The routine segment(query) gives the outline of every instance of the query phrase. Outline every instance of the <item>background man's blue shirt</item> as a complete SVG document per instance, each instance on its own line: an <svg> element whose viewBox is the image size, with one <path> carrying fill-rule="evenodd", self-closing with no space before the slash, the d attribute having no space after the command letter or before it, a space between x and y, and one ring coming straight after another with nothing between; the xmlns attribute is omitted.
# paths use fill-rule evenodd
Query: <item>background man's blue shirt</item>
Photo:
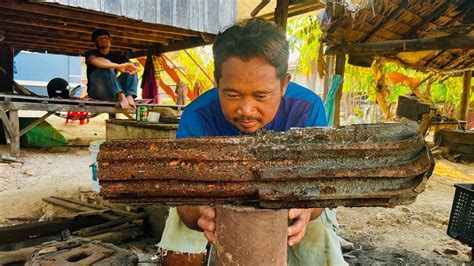
<svg viewBox="0 0 474 266"><path fill-rule="evenodd" d="M294 127L327 126L327 121L324 106L320 98L312 91L295 83L290 82L286 92L282 99L277 113L274 119L264 127L266 130L279 131L286 131ZM239 130L226 120L222 112L217 89L213 88L200 96L187 106L184 111L180 121L176 137L179 138L209 136L233 136L240 135Z"/></svg>

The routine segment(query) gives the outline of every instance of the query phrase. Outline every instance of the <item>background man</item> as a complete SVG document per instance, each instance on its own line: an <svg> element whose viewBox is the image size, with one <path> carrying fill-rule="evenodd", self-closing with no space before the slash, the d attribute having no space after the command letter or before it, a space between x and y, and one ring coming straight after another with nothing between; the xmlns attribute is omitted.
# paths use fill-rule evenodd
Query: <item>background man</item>
<svg viewBox="0 0 474 266"><path fill-rule="evenodd" d="M293 127L326 126L327 122L323 104L320 98L313 92L290 81L291 77L287 72L288 68L289 47L284 33L275 24L262 20L249 20L230 27L218 36L213 48L215 70L214 74L217 86L203 94L186 107L182 116L176 138L207 136L235 136L243 134L253 134L260 130L286 131ZM289 217L292 221L288 229L289 265L345 265L334 228L336 223L329 216L324 209L313 208L311 209L293 209L289 211ZM182 206L171 209L159 247L169 253L164 258L164 265L168 265L167 256L175 256L177 252L195 254L204 252L208 241L212 243L216 242L215 229L215 209L207 206ZM184 254L184 260L191 258L188 254Z"/></svg>
<svg viewBox="0 0 474 266"><path fill-rule="evenodd" d="M88 90L88 95L92 98L100 100L117 101L120 107L124 109L130 109L135 108L134 98L136 97L137 93L138 78L136 73L140 70L139 66L129 61L119 53L110 52L111 44L110 34L105 29L97 29L92 34L92 39L97 49L87 51L85 55L87 68ZM116 71L122 72L117 78Z"/></svg>

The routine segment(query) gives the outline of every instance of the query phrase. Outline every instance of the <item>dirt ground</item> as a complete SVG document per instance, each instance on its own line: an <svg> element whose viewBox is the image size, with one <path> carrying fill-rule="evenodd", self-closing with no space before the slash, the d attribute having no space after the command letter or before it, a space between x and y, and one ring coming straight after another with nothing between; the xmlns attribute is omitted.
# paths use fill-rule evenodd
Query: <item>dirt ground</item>
<svg viewBox="0 0 474 266"><path fill-rule="evenodd" d="M385 208L338 208L338 218L340 225L339 235L354 243L356 249L346 254L346 260L354 265L381 264L457 264L469 262L471 256L469 247L447 236L446 232L454 193L453 183L474 183L474 164L454 163L441 158L437 163L433 176L429 180L427 189L418 198L416 203L391 209ZM55 195L67 196L91 190L91 160L87 146L90 141L105 139L104 117L93 118L89 124L80 125L76 122L66 124L62 118L50 117L47 121L60 131L75 146L46 149L22 149L22 155L17 163L0 163L0 226L12 225L16 222L6 218L21 217L39 217L49 210L54 210L58 216L66 212L40 201L45 197Z"/></svg>

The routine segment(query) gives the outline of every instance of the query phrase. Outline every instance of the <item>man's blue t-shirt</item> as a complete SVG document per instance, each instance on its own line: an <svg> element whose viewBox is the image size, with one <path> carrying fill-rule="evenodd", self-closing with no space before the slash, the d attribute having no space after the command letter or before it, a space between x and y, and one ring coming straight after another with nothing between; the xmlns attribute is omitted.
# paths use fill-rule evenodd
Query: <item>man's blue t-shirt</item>
<svg viewBox="0 0 474 266"><path fill-rule="evenodd" d="M280 104L278 111L274 119L264 127L267 130L277 131L282 132L294 127L327 126L327 121L324 106L320 98L312 91L295 83L290 82ZM213 88L200 96L187 106L183 112L176 136L178 138L209 136L236 136L241 134L238 129L225 119L221 109L217 89Z"/></svg>

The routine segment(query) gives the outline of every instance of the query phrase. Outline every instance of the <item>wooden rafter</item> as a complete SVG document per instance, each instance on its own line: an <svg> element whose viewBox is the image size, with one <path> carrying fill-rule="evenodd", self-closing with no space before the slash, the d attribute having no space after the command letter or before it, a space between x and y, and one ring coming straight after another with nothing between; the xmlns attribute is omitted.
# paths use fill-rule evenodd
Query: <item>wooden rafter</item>
<svg viewBox="0 0 474 266"><path fill-rule="evenodd" d="M124 53L138 53L142 54L177 50L206 44L199 32L166 25L155 24L76 7L40 2L28 1L5 0L0 2L0 31L4 32L5 37L4 44L13 46L18 49L40 52L47 51L51 53L58 53L70 55L84 54L86 50L95 48L91 38L91 33L98 28L106 29L110 33L112 40L112 50Z"/></svg>
<svg viewBox="0 0 474 266"><path fill-rule="evenodd" d="M66 27L56 23L35 21L28 19L20 19L13 17L6 17L0 14L0 23L5 26L15 27L24 26L24 28L34 28L63 33L63 34L74 33L80 34L90 42L92 43L91 38L91 33L96 29L87 27L73 26L70 25ZM129 41L137 40L139 41L160 43L167 44L170 40L162 37L145 34L136 34L132 32L128 32L112 31L108 30L112 38L123 39Z"/></svg>
<svg viewBox="0 0 474 266"><path fill-rule="evenodd" d="M75 56L79 56L84 54L84 50L80 50L70 49L55 47L50 47L34 45L15 44L14 47L12 43L5 43L10 45L16 49L14 50L22 50L26 51L43 53L60 54Z"/></svg>
<svg viewBox="0 0 474 266"><path fill-rule="evenodd" d="M12 23L0 16L0 23L2 24L2 28L8 28L23 31L37 32L38 31L45 34L58 34L63 35L65 39L69 39L71 35L72 36L78 37L93 44L91 40L91 35L92 31L78 31L74 29L67 29L51 28L40 25L21 23ZM142 36L136 36L132 34L123 32L111 34L111 38L123 43L144 43L142 42L151 43L160 43L167 44L168 40L163 38L159 38ZM41 37L41 34L35 34L39 37Z"/></svg>
<svg viewBox="0 0 474 266"><path fill-rule="evenodd" d="M188 49L193 47L206 45L210 44L214 40L204 40L204 39L200 37L197 37L193 38L189 38L186 42L178 43L171 45L167 46L163 45L157 45L148 49L139 51L133 52L129 56L133 58L145 56L150 53L153 54L158 55L162 53L165 53L179 50Z"/></svg>
<svg viewBox="0 0 474 266"><path fill-rule="evenodd" d="M61 39L57 36L51 35L43 36L40 38L33 37L32 35L24 32L18 32L8 31L7 33L8 39L13 40L22 40L20 41L30 40L33 38L44 41L56 43L62 43L74 45L79 48L83 47L83 49L86 49L86 47L93 47L93 44L89 41L84 41L80 39L74 40L69 40ZM130 50L134 48L134 47L129 44L124 44L113 42L113 48L116 49L123 49Z"/></svg>
<svg viewBox="0 0 474 266"><path fill-rule="evenodd" d="M346 9L339 5L334 6L334 13L330 12L330 6L326 7L331 20L323 29L323 42L330 47L326 54L338 54L349 53L361 57L369 55L381 56L388 60L401 62L404 66L423 71L434 71L438 73L444 73L454 71L463 71L473 64L474 58L470 53L474 50L473 43L474 33L473 29L474 15L474 7L471 0L464 0L452 1L448 0L432 1L415 0L411 1L401 0L403 1L370 1L363 5L355 17L351 18ZM417 51L425 51L423 60L408 60L404 61L396 55L400 52L415 52ZM459 55L463 58L454 58L453 55ZM376 8L373 13L371 2ZM459 50L463 50L461 55Z"/></svg>
<svg viewBox="0 0 474 266"><path fill-rule="evenodd" d="M295 3L295 5L291 5L295 2L291 1L290 0L290 6L288 8L288 17L296 16L302 14L308 13L317 10L324 8L324 6L322 3L313 1L307 1L303 3L299 4ZM269 20L274 20L275 16L274 12L270 13L264 14L260 16L257 17L263 18Z"/></svg>
<svg viewBox="0 0 474 266"><path fill-rule="evenodd" d="M345 45L337 45L329 48L326 52L326 54L346 54L369 55L379 55L396 54L402 52L408 52L432 50L457 49L474 49L474 36L466 34L452 34L454 35L428 39L402 40L387 41L378 43L361 43Z"/></svg>
<svg viewBox="0 0 474 266"><path fill-rule="evenodd" d="M172 26L151 24L130 19L108 15L98 12L82 9L80 13L72 8L59 7L58 5L50 4L49 5L14 1L0 1L0 8L31 13L65 19L74 19L82 22L83 24L92 23L106 27L110 25L123 27L126 28L150 30L163 33L176 34L184 36L195 36L199 34L199 32L177 28Z"/></svg>
<svg viewBox="0 0 474 266"><path fill-rule="evenodd" d="M419 29L423 29L427 24L432 23L433 20L438 18L442 13L446 11L446 9L451 3L451 1L446 1L446 2L442 4L431 13L431 15L423 19L417 26L412 28L412 30L404 34L405 39L406 38L416 38L415 34Z"/></svg>
<svg viewBox="0 0 474 266"><path fill-rule="evenodd" d="M152 30L134 29L123 27L122 26L106 25L92 22L86 23L80 20L69 18L61 18L39 14L26 12L22 13L14 10L4 10L0 9L0 14L7 17L15 19L20 23L22 21L27 21L33 24L56 29L71 29L78 31L89 33L96 29L106 27L111 34L115 32L125 32L138 35L142 37L145 36L158 37L167 39L184 40L185 36L179 35L180 34L163 33L159 31Z"/></svg>
<svg viewBox="0 0 474 266"><path fill-rule="evenodd" d="M367 34L360 42L363 43L367 41L376 33L381 29L382 29L387 22L392 20L393 18L399 14L400 10L404 9L407 6L408 2L409 1L403 1L385 20L383 23L379 23L375 28L368 33Z"/></svg>

